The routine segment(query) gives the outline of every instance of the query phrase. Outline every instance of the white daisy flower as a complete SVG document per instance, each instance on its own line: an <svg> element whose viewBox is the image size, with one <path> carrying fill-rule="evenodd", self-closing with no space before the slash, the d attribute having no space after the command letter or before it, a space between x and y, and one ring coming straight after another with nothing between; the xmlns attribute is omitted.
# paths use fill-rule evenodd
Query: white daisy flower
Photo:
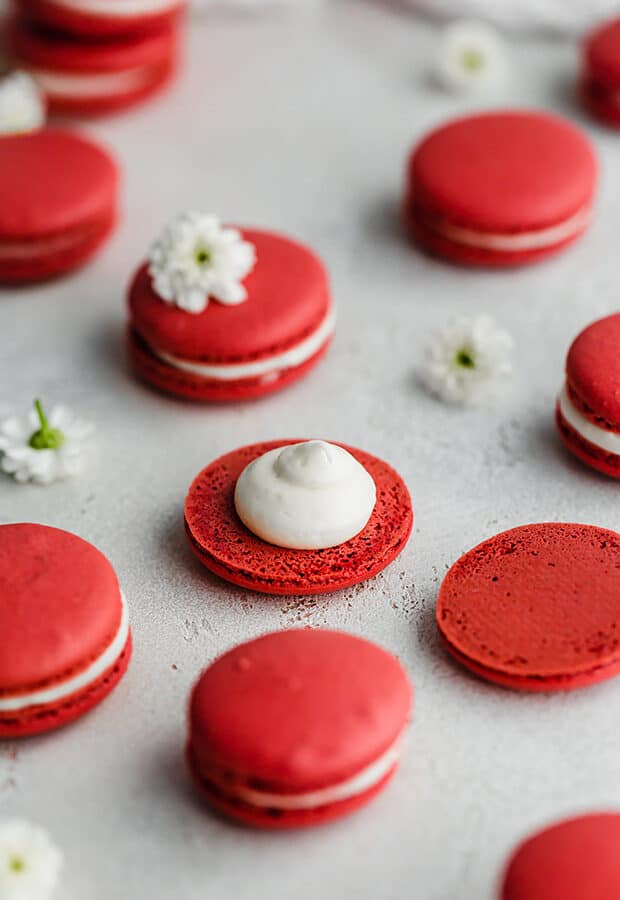
<svg viewBox="0 0 620 900"><path fill-rule="evenodd" d="M149 273L152 277L154 290L163 300L191 313L201 313L208 305L210 298L227 305L237 305L247 299L247 293L242 282L256 264L255 246L243 239L237 229L223 227L215 216L196 213L184 213L166 227L151 248Z"/></svg>
<svg viewBox="0 0 620 900"><path fill-rule="evenodd" d="M43 485L48 485L57 480L63 480L79 473L81 469L83 444L93 431L92 426L76 417L69 409L63 406L53 406L48 418L39 400L35 400L34 408L26 416L9 418L0 424L0 451L2 455L0 468L21 483L32 482Z"/></svg>
<svg viewBox="0 0 620 900"><path fill-rule="evenodd" d="M504 79L507 68L507 52L504 42L500 36L492 27L482 23L470 22L457 22L450 25L443 31L435 66L435 75L442 87L453 92L465 93L484 92Z"/></svg>
<svg viewBox="0 0 620 900"><path fill-rule="evenodd" d="M63 861L61 852L53 843L46 831L42 828L23 821L15 820L0 824L0 899L5 900L49 900L54 892L60 873Z"/></svg>
<svg viewBox="0 0 620 900"><path fill-rule="evenodd" d="M514 344L510 334L498 327L489 316L483 315L470 319L464 317L455 320L443 331L436 334L432 343L427 347L425 368L421 374L423 381L430 392L445 402L453 405L470 406L482 405L493 397L500 380L509 376L512 372L511 354Z"/></svg>
<svg viewBox="0 0 620 900"><path fill-rule="evenodd" d="M0 134L14 134L27 132L39 129L45 124L46 114L46 106L43 96L34 79L27 72L16 71L0 78Z"/></svg>

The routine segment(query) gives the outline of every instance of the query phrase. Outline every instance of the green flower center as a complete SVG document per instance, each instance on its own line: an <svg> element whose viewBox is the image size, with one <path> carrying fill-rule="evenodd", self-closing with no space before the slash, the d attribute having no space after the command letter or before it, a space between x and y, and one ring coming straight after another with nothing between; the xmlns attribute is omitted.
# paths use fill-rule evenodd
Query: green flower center
<svg viewBox="0 0 620 900"><path fill-rule="evenodd" d="M467 348L462 348L455 356L455 365L460 368L471 369L475 368L475 360L473 354Z"/></svg>
<svg viewBox="0 0 620 900"><path fill-rule="evenodd" d="M198 265L204 267L210 264L212 258L211 253L208 248L204 247L198 247L195 252L195 260Z"/></svg>
<svg viewBox="0 0 620 900"><path fill-rule="evenodd" d="M17 874L21 873L25 870L26 866L24 859L21 856L13 855L9 857L8 867L10 872Z"/></svg>
<svg viewBox="0 0 620 900"><path fill-rule="evenodd" d="M463 65L465 69L471 72L479 72L484 66L484 56L479 52L472 49L468 49L463 52L462 59Z"/></svg>
<svg viewBox="0 0 620 900"><path fill-rule="evenodd" d="M29 446L34 450L57 449L62 446L65 440L65 436L61 430L50 426L40 401L35 399L34 404L40 424L40 428L32 434L29 440Z"/></svg>

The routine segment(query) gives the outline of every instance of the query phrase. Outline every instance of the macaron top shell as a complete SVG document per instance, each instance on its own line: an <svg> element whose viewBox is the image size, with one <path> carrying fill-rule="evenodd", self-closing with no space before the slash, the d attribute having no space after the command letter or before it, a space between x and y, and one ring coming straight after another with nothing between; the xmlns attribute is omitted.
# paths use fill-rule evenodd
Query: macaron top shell
<svg viewBox="0 0 620 900"><path fill-rule="evenodd" d="M604 900L620 896L620 814L607 813L580 817L562 822L535 835L520 846L510 862L504 880L501 900L595 900Z"/></svg>
<svg viewBox="0 0 620 900"><path fill-rule="evenodd" d="M46 129L28 134L1 137L0 146L0 239L12 240L43 237L70 230L100 219L114 210L118 180L116 164L105 151L89 141L68 131Z"/></svg>
<svg viewBox="0 0 620 900"><path fill-rule="evenodd" d="M596 160L588 139L574 126L563 120L543 113L517 111L484 113L456 120L436 130L414 151L409 164L411 202L431 215L448 219L451 223L494 234L541 230L566 221L590 204L594 193L596 178Z"/></svg>
<svg viewBox="0 0 620 900"><path fill-rule="evenodd" d="M620 19L614 19L613 21L605 23L588 38L585 49L585 54L588 76L610 88L620 87Z"/></svg>
<svg viewBox="0 0 620 900"><path fill-rule="evenodd" d="M232 363L269 355L298 343L315 331L325 318L330 308L330 298L328 276L322 263L314 253L302 244L280 235L256 230L241 229L243 239L255 245L257 262L244 282L249 298L237 306L227 306L212 299L203 313L193 314L163 301L155 292L146 265L139 270L129 291L129 302L132 325L144 340L152 347L187 360Z"/></svg>
<svg viewBox="0 0 620 900"><path fill-rule="evenodd" d="M27 523L0 526L0 694L27 693L56 681L65 680L97 659L113 640L121 624L122 606L119 584L111 564L95 547L73 534L51 527Z"/></svg>
<svg viewBox="0 0 620 900"><path fill-rule="evenodd" d="M271 633L229 651L204 672L193 693L190 709L192 750L203 764L209 761L248 776L254 786L286 792L300 792L340 783L371 764L395 743L407 721L412 698L410 684L399 662L381 648L365 640L340 632L308 629Z"/></svg>
<svg viewBox="0 0 620 900"><path fill-rule="evenodd" d="M596 321L579 334L569 349L566 366L567 379L569 386L586 408L585 411L602 420L604 424L620 427L620 312Z"/></svg>
<svg viewBox="0 0 620 900"><path fill-rule="evenodd" d="M507 531L484 542L460 558L448 572L440 589L437 606L438 625L449 646L460 655L494 672L526 678L574 677L618 661L620 654L620 534L593 526L559 523L543 523L524 526Z"/></svg>

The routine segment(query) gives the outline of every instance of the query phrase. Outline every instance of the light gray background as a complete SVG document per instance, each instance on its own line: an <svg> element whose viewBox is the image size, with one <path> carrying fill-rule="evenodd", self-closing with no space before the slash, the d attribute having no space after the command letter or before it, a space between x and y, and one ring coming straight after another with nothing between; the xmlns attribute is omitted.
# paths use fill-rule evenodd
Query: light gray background
<svg viewBox="0 0 620 900"><path fill-rule="evenodd" d="M87 127L118 153L124 169L124 218L115 239L89 268L69 279L34 289L3 292L0 302L1 367L0 416L25 409L34 395L68 403L97 422L98 435L83 478L46 489L0 480L0 521L33 520L73 530L109 554L129 599L136 651L127 679L96 712L62 732L0 748L0 817L25 816L48 827L66 852L67 867L59 897L67 900L144 898L306 900L320 896L360 900L491 900L506 852L529 830L566 813L620 804L619 738L620 688L617 682L567 696L520 696L476 682L445 657L435 635L433 612L438 585L446 569L461 553L497 531L537 519L575 520L620 528L618 487L569 459L556 440L551 419L568 343L585 323L618 307L619 137L586 121L571 99L576 50L559 42L516 45L513 83L488 102L551 107L581 121L598 145L603 170L597 221L584 241L556 261L508 274L466 271L428 260L403 242L396 215L405 157L413 141L444 118L468 109L467 102L437 93L426 76L436 34L430 25L347 0L315 14L201 21L192 28L186 72L174 88L153 105ZM339 627L374 639L399 655L416 683L417 706L401 771L388 791L366 810L332 826L296 834L259 834L222 823L195 801L183 765L185 706L190 685L207 662L234 643L268 630L302 625ZM254 405L199 409L168 400L135 383L126 372L123 345L125 283L162 223L184 207L218 212L226 219L284 230L313 245L328 262L340 311L338 338L325 363L298 386ZM209 576L193 559L183 537L182 503L191 478L216 455L258 439L304 435L345 441L388 459L408 481L417 514L413 539L397 562L364 586L323 599L274 599L231 588ZM495 409L472 412L449 409L424 394L414 376L429 334L454 314L490 313L513 333L517 344L515 381Z"/></svg>

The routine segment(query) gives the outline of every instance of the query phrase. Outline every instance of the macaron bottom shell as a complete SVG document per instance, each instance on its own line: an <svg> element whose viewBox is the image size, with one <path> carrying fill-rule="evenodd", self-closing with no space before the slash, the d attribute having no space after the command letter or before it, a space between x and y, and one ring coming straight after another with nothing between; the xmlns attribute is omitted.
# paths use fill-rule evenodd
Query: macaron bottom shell
<svg viewBox="0 0 620 900"><path fill-rule="evenodd" d="M558 404L556 408L556 423L559 434L566 448L581 461L590 467L606 475L616 479L620 479L620 457L592 444L579 434L565 419Z"/></svg>
<svg viewBox="0 0 620 900"><path fill-rule="evenodd" d="M585 80L581 85L579 92L583 105L597 120L611 127L620 127L620 89L613 91L592 80Z"/></svg>

